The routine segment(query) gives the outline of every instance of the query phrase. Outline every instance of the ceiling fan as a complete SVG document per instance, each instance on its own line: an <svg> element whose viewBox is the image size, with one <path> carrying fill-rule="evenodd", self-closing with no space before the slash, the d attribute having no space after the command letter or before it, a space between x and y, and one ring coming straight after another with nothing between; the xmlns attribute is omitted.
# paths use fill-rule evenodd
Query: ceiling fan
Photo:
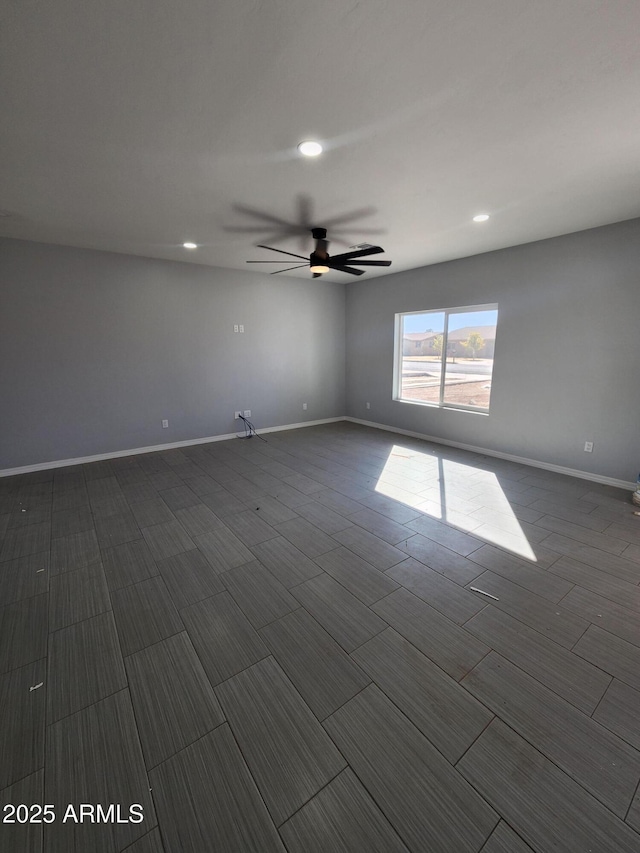
<svg viewBox="0 0 640 853"><path fill-rule="evenodd" d="M358 276L364 274L365 270L357 269L351 265L377 267L387 267L391 265L391 260L358 260L363 257L384 252L383 247L367 245L355 248L339 255L330 256L328 252L327 229L318 227L310 229L316 245L308 260L303 256L259 244L258 247L263 248L303 260L305 263L276 271L271 275L308 266L315 279L332 270L336 270ZM246 263L280 263L284 261L274 261L270 260L260 261L250 260Z"/></svg>

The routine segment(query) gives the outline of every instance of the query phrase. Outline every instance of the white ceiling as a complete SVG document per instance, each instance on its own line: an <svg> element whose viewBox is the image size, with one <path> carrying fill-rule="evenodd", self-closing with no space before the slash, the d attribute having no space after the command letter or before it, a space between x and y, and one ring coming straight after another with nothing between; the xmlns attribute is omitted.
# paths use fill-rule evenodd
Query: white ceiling
<svg viewBox="0 0 640 853"><path fill-rule="evenodd" d="M263 241L289 252L309 254L313 242L301 225L328 226L334 254L357 242L381 243L394 264L385 274L640 216L640 2L634 0L246 0L4 0L0 106L5 130L0 149L0 210L0 235L255 271L273 272L274 266L246 265L245 260L279 257L254 245ZM322 140L327 152L313 161L299 157L295 145L306 137ZM484 225L470 221L479 211L492 214ZM189 239L201 245L190 253L180 245ZM332 280L351 280L344 273L332 272Z"/></svg>

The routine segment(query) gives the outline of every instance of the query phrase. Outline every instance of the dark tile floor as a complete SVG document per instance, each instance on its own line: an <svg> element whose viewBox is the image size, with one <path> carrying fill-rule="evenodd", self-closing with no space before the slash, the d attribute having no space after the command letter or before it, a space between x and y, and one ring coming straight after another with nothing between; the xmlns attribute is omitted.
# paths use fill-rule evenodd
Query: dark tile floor
<svg viewBox="0 0 640 853"><path fill-rule="evenodd" d="M17 476L0 481L0 786L3 808L1 851L173 853L228 851L472 853L637 852L640 848L640 525L625 491L342 422L257 438L214 443Z"/></svg>

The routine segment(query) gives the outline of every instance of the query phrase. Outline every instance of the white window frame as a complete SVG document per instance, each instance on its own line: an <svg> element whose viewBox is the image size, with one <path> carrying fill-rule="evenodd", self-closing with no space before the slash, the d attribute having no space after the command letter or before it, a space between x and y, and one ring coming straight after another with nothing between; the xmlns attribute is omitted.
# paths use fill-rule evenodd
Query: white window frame
<svg viewBox="0 0 640 853"><path fill-rule="evenodd" d="M487 304L449 308L431 308L414 311L400 312L395 315L395 339L393 373L393 400L406 404L442 409L453 409L481 414L489 414L489 408L473 406L443 401L446 376L446 356L448 345L448 336L449 316L454 314L493 310L498 311L498 303ZM403 346L403 321L405 317L415 315L426 315L429 314L444 314L445 318L444 323L442 353L444 360L442 364L439 397L438 402L412 400L401 397L402 384ZM496 318L496 330L498 319Z"/></svg>

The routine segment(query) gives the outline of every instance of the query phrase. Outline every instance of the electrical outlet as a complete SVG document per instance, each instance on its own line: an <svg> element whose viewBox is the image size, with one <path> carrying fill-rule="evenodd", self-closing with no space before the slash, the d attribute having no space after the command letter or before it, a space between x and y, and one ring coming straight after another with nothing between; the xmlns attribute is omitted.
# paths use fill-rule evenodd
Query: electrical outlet
<svg viewBox="0 0 640 853"><path fill-rule="evenodd" d="M242 412L240 411L235 411L234 416L235 419L240 419Z"/></svg>
<svg viewBox="0 0 640 853"><path fill-rule="evenodd" d="M169 422L167 419L163 419L162 422L162 428L168 428L169 426Z"/></svg>
<svg viewBox="0 0 640 853"><path fill-rule="evenodd" d="M593 442L591 441L585 441L584 447L584 451L587 452L593 452Z"/></svg>
<svg viewBox="0 0 640 853"><path fill-rule="evenodd" d="M239 331L239 326L238 324L234 324L234 333L238 333Z"/></svg>
<svg viewBox="0 0 640 853"><path fill-rule="evenodd" d="M240 324L239 327L239 333L244 333L245 329L243 324Z"/></svg>
<svg viewBox="0 0 640 853"><path fill-rule="evenodd" d="M306 402L302 404L302 409L306 411L308 408L308 406Z"/></svg>
<svg viewBox="0 0 640 853"><path fill-rule="evenodd" d="M370 402L366 402L366 409L368 409L368 411L371 407Z"/></svg>
<svg viewBox="0 0 640 853"><path fill-rule="evenodd" d="M244 410L243 415L246 419L247 418L251 417L251 410Z"/></svg>

